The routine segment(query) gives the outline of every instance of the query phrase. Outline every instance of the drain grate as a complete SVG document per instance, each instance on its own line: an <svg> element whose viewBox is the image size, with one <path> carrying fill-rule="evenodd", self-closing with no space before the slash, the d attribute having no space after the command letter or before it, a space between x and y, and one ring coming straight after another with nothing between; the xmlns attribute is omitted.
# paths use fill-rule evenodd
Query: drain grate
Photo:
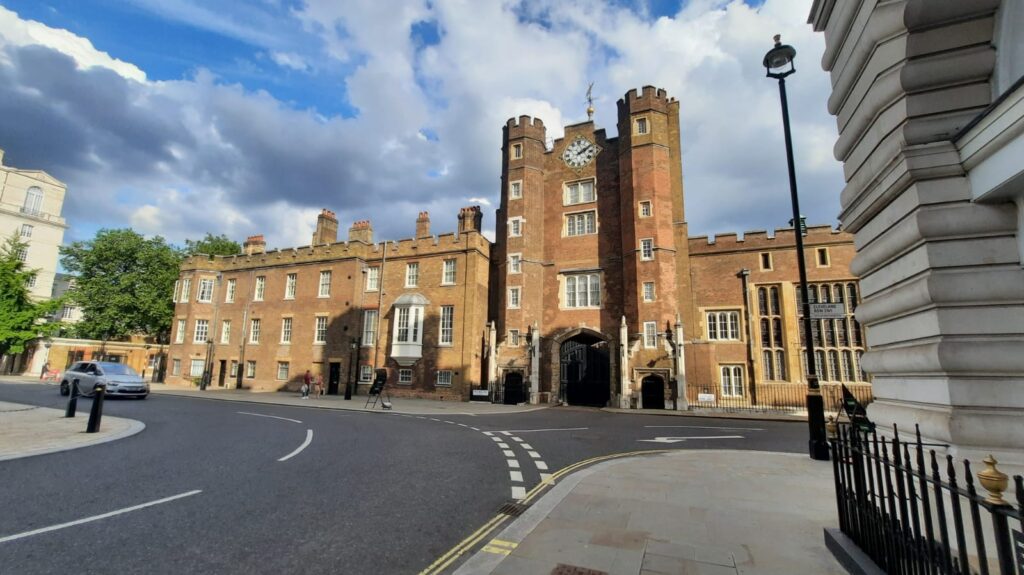
<svg viewBox="0 0 1024 575"><path fill-rule="evenodd" d="M520 516L529 506L518 502L511 501L506 503L499 508L498 513L514 517Z"/></svg>
<svg viewBox="0 0 1024 575"><path fill-rule="evenodd" d="M550 575L608 575L607 572L592 569L583 567L559 564L551 571Z"/></svg>

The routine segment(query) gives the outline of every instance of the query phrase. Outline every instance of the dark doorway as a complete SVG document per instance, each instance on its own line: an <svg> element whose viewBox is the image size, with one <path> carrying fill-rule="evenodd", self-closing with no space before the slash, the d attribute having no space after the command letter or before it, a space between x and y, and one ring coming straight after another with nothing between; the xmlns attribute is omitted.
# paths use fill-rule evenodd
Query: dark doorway
<svg viewBox="0 0 1024 575"><path fill-rule="evenodd" d="M507 405L515 405L527 401L527 396L522 373L518 372L510 372L505 374L503 393L503 403Z"/></svg>
<svg viewBox="0 0 1024 575"><path fill-rule="evenodd" d="M641 387L642 405L643 409L665 409L665 385L662 377L655 375L649 375L642 379Z"/></svg>
<svg viewBox="0 0 1024 575"><path fill-rule="evenodd" d="M331 395L338 395L341 375L341 362L331 362L329 365L329 373L327 394Z"/></svg>
<svg viewBox="0 0 1024 575"><path fill-rule="evenodd" d="M219 364L218 387L224 387L226 378L227 366L227 360L219 360Z"/></svg>
<svg viewBox="0 0 1024 575"><path fill-rule="evenodd" d="M580 334L562 343L560 350L560 397L570 405L605 407L610 399L610 376L608 343L591 334Z"/></svg>

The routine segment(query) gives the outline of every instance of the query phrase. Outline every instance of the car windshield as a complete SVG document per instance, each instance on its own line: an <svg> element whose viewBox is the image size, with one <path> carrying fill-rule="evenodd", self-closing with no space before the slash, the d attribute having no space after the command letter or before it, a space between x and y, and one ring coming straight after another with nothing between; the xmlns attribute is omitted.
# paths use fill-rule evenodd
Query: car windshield
<svg viewBox="0 0 1024 575"><path fill-rule="evenodd" d="M135 370L128 366L123 364L102 364L99 366L106 375L130 375L135 376L139 374Z"/></svg>

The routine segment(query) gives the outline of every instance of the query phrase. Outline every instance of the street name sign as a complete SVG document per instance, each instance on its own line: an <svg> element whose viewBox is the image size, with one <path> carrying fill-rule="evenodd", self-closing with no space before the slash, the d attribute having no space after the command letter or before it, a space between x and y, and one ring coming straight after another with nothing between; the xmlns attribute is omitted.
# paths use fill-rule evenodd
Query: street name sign
<svg viewBox="0 0 1024 575"><path fill-rule="evenodd" d="M846 308L844 303L810 303L810 314L813 319L840 319L845 317L846 313Z"/></svg>

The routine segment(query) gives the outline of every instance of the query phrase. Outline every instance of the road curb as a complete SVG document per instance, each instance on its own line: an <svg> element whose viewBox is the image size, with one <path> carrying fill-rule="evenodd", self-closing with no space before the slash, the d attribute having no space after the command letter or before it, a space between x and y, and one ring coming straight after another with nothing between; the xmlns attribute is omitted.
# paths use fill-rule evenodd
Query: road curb
<svg viewBox="0 0 1024 575"><path fill-rule="evenodd" d="M95 446L127 438L142 432L147 426L141 421L125 418L119 418L118 419L128 421L129 425L127 429L102 437L88 443L68 446L44 448L27 452L4 456L0 456L0 461L6 461L73 450Z"/></svg>
<svg viewBox="0 0 1024 575"><path fill-rule="evenodd" d="M753 413L749 414L732 412L716 412L698 413L690 411L656 410L626 409L605 407L599 411L614 414L634 414L651 415L667 417L707 418L737 420L764 421L799 422L806 423L807 418L801 416L761 414Z"/></svg>

